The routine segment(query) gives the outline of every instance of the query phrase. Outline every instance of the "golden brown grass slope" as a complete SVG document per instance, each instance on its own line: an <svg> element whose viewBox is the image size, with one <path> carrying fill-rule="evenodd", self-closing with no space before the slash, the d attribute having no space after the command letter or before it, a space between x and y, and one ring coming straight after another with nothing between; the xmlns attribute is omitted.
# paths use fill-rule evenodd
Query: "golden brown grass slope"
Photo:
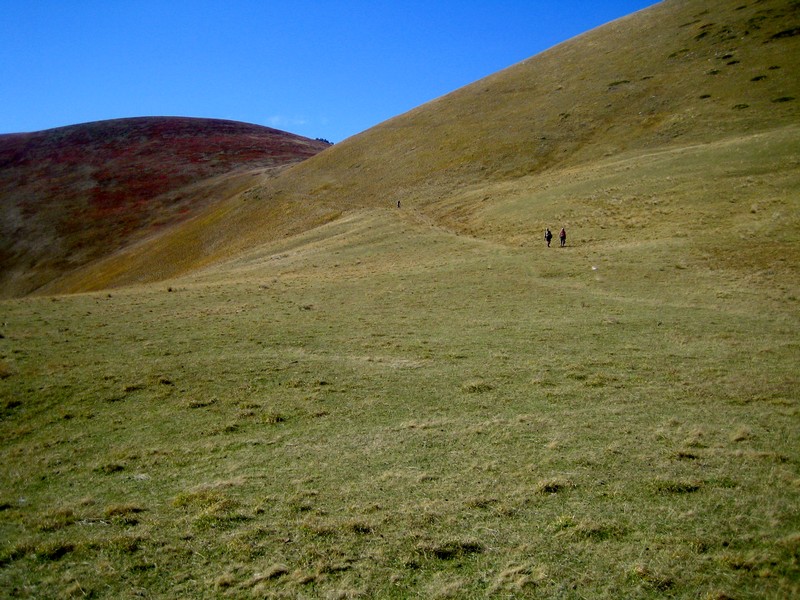
<svg viewBox="0 0 800 600"><path fill-rule="evenodd" d="M222 198L233 195L252 185L252 169L259 174L270 173L309 157L326 148L328 144L262 126L223 120L169 117L143 117L82 124L31 133L0 135L0 298L25 294L61 275L181 221Z"/></svg>
<svg viewBox="0 0 800 600"><path fill-rule="evenodd" d="M556 223L543 218L571 218L570 227L586 216L570 210L541 212L536 202L488 225L484 210L487 202L535 188L539 179L554 187L569 184L585 175L602 176L603 165L617 156L651 172L654 164L647 158L730 141L739 152L750 153L747 141L776 133L781 141L796 139L800 111L800 3L790 0L667 0L655 6L579 36L530 59L381 124L210 209L185 224L98 263L44 289L55 292L71 292L166 278L230 257L257 244L302 232L358 208L402 205L437 224L459 232L517 243L528 233ZM687 180L702 188L706 163L699 163ZM666 236L690 223L676 209ZM780 169L797 171L790 151ZM591 192L584 189L588 212L603 207L591 204ZM687 195L690 202L703 203L704 194ZM628 190L631 197L651 193L647 190ZM766 173L771 167L769 154L761 163ZM668 171L658 172L661 183L668 180ZM703 153L704 160L714 162L713 152Z"/></svg>

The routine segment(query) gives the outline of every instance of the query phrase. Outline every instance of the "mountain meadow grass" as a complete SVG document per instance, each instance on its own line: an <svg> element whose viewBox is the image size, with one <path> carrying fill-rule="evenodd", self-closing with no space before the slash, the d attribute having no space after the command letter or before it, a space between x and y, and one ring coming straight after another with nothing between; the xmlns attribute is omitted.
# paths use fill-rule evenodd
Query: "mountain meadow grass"
<svg viewBox="0 0 800 600"><path fill-rule="evenodd" d="M697 178L672 163L668 182L656 175L681 155L640 158L550 180L461 192L488 195L478 212L458 216L444 199L437 222L411 206L356 210L317 229L257 248L224 264L169 282L65 296L31 297L0 302L0 452L0 589L6 598L189 598L787 598L800 596L800 430L796 195L791 142L769 150L786 172L760 176L747 164L697 191ZM540 228L572 221L567 248L545 248ZM458 217L484 228L481 235L463 235L440 224ZM686 161L702 172L713 172L720 147ZM706 224L685 232L687 210Z"/></svg>
<svg viewBox="0 0 800 600"><path fill-rule="evenodd" d="M602 27L344 141L281 173L247 174L196 188L214 201L192 219L61 275L35 296L0 300L0 598L678 598L711 600L800 598L800 156L797 1L673 0ZM544 246L544 227L568 229L567 248ZM37 258L20 253L15 264L22 278L35 272Z"/></svg>

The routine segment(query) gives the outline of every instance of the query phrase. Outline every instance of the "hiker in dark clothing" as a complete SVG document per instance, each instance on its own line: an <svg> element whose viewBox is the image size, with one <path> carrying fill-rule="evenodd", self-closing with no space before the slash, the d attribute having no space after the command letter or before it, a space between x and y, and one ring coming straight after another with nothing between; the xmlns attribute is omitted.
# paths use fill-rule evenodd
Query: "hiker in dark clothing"
<svg viewBox="0 0 800 600"><path fill-rule="evenodd" d="M561 248L562 246L563 248L566 244L566 233L565 228L562 228L559 235Z"/></svg>
<svg viewBox="0 0 800 600"><path fill-rule="evenodd" d="M547 247L550 247L551 240L553 236L552 237L552 232L547 228L546 228L544 236L545 242L546 240Z"/></svg>

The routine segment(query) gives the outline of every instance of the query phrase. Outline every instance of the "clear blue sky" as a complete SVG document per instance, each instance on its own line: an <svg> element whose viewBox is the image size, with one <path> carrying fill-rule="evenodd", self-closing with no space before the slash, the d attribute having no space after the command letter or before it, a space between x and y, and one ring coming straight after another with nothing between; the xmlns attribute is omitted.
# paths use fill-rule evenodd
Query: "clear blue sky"
<svg viewBox="0 0 800 600"><path fill-rule="evenodd" d="M110 118L163 115L223 118L259 124L336 142L531 56L590 29L655 3L651 0L318 0L0 0L0 133L31 131Z"/></svg>

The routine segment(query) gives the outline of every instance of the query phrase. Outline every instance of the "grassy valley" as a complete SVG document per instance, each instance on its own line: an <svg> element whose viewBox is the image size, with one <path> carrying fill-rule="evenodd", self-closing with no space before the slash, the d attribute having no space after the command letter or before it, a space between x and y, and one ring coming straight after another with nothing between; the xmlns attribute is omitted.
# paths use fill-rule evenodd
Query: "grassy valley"
<svg viewBox="0 0 800 600"><path fill-rule="evenodd" d="M162 232L69 274L43 294L0 302L0 587L8 597L395 598L788 598L800 596L800 422L798 359L800 134L794 100L772 101L796 95L797 36L796 2L667 2L600 29L343 142ZM544 246L543 227L569 232L566 248ZM734 47L741 63L719 67L719 58Z"/></svg>
<svg viewBox="0 0 800 600"><path fill-rule="evenodd" d="M798 592L797 316L796 300L711 270L702 253L652 245L630 254L612 242L593 248L512 247L443 231L405 213L374 209L192 278L105 293L4 302L4 470L2 575L5 589L20 597L72 596L393 597L790 597Z"/></svg>

